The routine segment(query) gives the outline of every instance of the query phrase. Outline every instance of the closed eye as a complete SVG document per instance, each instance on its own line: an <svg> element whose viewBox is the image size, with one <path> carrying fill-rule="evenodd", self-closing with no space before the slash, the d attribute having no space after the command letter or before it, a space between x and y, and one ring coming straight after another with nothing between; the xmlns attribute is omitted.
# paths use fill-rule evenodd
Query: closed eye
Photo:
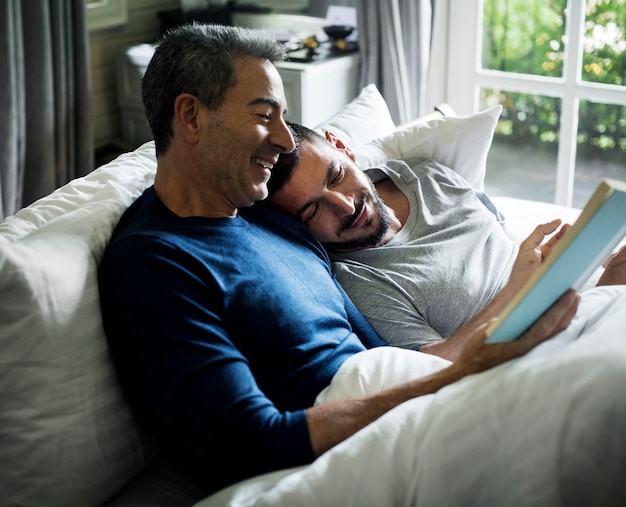
<svg viewBox="0 0 626 507"><path fill-rule="evenodd" d="M318 214L320 206L320 202L312 202L304 212L300 215L302 220L304 224L308 226L314 221Z"/></svg>
<svg viewBox="0 0 626 507"><path fill-rule="evenodd" d="M343 166L334 166L333 171L330 178L329 179L329 185L335 185L339 184L343 180L345 172Z"/></svg>
<svg viewBox="0 0 626 507"><path fill-rule="evenodd" d="M297 215L305 225L309 226L318 219L322 205L320 201L312 199L306 203L298 210ZM325 186L330 187L338 185L343 181L345 174L344 167L337 162L331 162L327 168Z"/></svg>

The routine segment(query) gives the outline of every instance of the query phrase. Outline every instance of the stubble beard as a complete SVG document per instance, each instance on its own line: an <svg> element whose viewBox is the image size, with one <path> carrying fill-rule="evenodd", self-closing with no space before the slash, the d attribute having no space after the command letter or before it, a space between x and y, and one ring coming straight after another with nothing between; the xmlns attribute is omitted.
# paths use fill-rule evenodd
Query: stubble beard
<svg viewBox="0 0 626 507"><path fill-rule="evenodd" d="M387 208L376 192L372 193L364 190L354 214L347 218L338 231L339 234L351 227L365 205L365 202L368 195L372 195L374 214L378 216L379 220L378 226L369 234L358 238L337 242L328 242L324 243L325 248L331 252L343 252L368 248L373 248L381 245L385 236L390 228L391 222ZM368 227L373 221L371 217L363 224Z"/></svg>

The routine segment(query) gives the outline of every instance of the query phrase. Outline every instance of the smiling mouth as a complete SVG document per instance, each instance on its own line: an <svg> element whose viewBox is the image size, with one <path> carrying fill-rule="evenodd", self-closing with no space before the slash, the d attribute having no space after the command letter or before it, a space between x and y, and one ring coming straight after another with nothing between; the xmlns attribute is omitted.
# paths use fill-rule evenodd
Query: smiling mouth
<svg viewBox="0 0 626 507"><path fill-rule="evenodd" d="M252 160L255 163L265 168L270 170L273 169L274 164L265 160L261 159L257 157L253 157Z"/></svg>
<svg viewBox="0 0 626 507"><path fill-rule="evenodd" d="M366 208L365 205L363 205L353 221L351 226L349 227L352 228L359 227L361 226L366 222L367 218Z"/></svg>
<svg viewBox="0 0 626 507"><path fill-rule="evenodd" d="M342 228L342 232L349 229L363 225L367 220L365 201L364 195L359 202L354 213L347 218Z"/></svg>

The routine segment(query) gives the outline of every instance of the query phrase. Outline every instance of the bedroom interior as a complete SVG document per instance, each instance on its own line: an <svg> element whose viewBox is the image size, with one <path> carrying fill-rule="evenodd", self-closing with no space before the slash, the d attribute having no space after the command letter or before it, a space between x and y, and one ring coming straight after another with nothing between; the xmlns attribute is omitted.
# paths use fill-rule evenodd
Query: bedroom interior
<svg viewBox="0 0 626 507"><path fill-rule="evenodd" d="M145 59L162 28L162 13L182 10L179 0L108 0L104 24L84 9L85 0L67 0L42 9L34 19L40 45L83 46L82 50L46 57L44 66L13 65L37 44L14 45L24 14L16 4L5 4L5 75L15 87L1 103L8 113L3 120L0 183L0 320L1 374L0 448L6 464L0 484L0 504L75 507L273 505L376 505L376 489L394 488L393 470L361 478L361 491L347 491L349 451L344 446L313 465L253 478L206 499L185 474L159 455L159 448L125 401L110 361L100 319L96 279L96 265L118 217L153 180L155 167L154 144L137 125L137 88ZM609 72L593 74L594 64L616 65L606 46L621 48L621 66L626 66L623 29L611 32L626 7L616 0L592 27L588 6L599 2L575 0L555 2L570 14L566 23L552 12L542 11L546 20L553 16L560 46L547 51L562 74L532 75L489 68L477 54L483 26L496 39L498 18L485 19L490 0L258 1L251 12L237 11L234 18L284 34L285 28L306 15L319 40L323 40L328 6L356 7L358 50L311 62L286 62L280 71L293 101L312 101L292 108L298 122L328 94L327 87L343 86L345 92L320 117L310 116L311 128L334 131L350 142L362 167L384 159L425 155L473 176L473 185L484 187L507 218L506 232L519 243L537 223L557 217L571 223L601 177L626 180L626 82L608 81ZM429 398L414 411L430 439L414 451L415 489L421 505L617 505L626 495L621 477L626 470L624 383L626 379L626 349L623 344L626 294L618 286L606 291L593 290L578 322L558 340L561 345L582 337L557 361L553 348L466 380ZM371 454L395 452L383 445L388 434L374 428L355 437L352 445ZM384 21L397 28L396 38L377 44L388 31L375 32ZM48 77L68 83L69 93L44 86ZM388 419L388 427L399 428L407 414L397 410ZM593 46L584 36L595 28L605 44ZM42 26L60 21L66 38ZM200 7L221 10L226 2L204 1ZM517 143L510 141L517 131L527 136ZM71 62L60 72L51 62ZM535 423L550 412L550 425ZM71 77L68 68L82 69L82 75ZM313 89L325 82L321 97ZM443 476L459 478L452 486ZM584 362L587 374L577 376Z"/></svg>

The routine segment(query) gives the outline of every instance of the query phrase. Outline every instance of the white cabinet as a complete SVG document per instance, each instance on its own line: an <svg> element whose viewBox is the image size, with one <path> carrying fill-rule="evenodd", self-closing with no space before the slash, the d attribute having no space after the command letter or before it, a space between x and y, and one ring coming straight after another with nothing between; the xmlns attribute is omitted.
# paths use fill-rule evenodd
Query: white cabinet
<svg viewBox="0 0 626 507"><path fill-rule="evenodd" d="M287 119L310 127L314 127L340 110L358 94L359 55L354 53L307 63L291 62L279 62L277 67L283 80L288 107ZM135 147L152 138L151 134L144 116L141 92L141 81L154 50L153 45L142 44L129 48L120 54L117 66L118 96L122 126L122 138L130 147Z"/></svg>
<svg viewBox="0 0 626 507"><path fill-rule="evenodd" d="M276 64L283 81L288 107L287 119L312 128L324 121L340 110L358 94L358 81L359 57L357 53L308 63L282 62Z"/></svg>

